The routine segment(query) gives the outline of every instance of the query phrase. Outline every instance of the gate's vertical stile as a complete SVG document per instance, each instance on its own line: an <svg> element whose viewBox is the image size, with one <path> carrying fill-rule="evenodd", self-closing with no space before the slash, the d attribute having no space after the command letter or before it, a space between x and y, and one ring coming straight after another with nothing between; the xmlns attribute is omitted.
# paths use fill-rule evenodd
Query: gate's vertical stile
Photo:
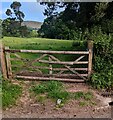
<svg viewBox="0 0 113 120"><path fill-rule="evenodd" d="M93 41L92 40L88 40L88 48L89 52L88 65L88 78L89 80L92 72L92 64L93 52Z"/></svg>
<svg viewBox="0 0 113 120"><path fill-rule="evenodd" d="M49 64L49 74L52 75L52 64ZM53 61L52 60L50 56L49 57L49 62Z"/></svg>
<svg viewBox="0 0 113 120"><path fill-rule="evenodd" d="M8 78L7 71L6 63L5 52L4 46L1 42L0 45L0 56L1 66L1 70L3 77L3 78L7 79Z"/></svg>
<svg viewBox="0 0 113 120"><path fill-rule="evenodd" d="M10 58L10 53L8 51L6 54L6 60L7 66L8 78L10 78L11 80L12 76L12 71ZM4 48L9 50L9 47L6 47Z"/></svg>

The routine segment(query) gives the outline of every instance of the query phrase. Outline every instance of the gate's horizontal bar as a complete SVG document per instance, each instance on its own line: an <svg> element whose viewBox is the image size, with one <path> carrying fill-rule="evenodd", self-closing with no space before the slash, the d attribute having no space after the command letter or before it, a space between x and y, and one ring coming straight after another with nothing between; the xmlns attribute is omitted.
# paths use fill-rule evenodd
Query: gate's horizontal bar
<svg viewBox="0 0 113 120"><path fill-rule="evenodd" d="M74 70L83 71L81 70L85 71L88 71L88 68L72 68L70 69ZM53 68L53 70L57 71L61 70L66 71L70 71L66 68Z"/></svg>
<svg viewBox="0 0 113 120"><path fill-rule="evenodd" d="M9 49L5 49L5 52L9 52L13 53L17 52L30 53L40 53L44 54L42 53L46 54L44 53L49 54L89 54L89 51L54 51L40 50L21 50L13 49L7 50Z"/></svg>
<svg viewBox="0 0 113 120"><path fill-rule="evenodd" d="M37 74L38 76L43 77L77 77L77 75L75 74L47 74L41 75L43 74ZM87 74L80 74L78 75L87 77L89 75ZM32 75L34 74L29 72L30 75ZM18 72L18 75L21 75L21 73L19 74ZM16 73L15 75L17 75ZM36 73L35 72L35 74L36 74ZM26 77L26 74L25 75Z"/></svg>
<svg viewBox="0 0 113 120"><path fill-rule="evenodd" d="M10 58L11 61L30 61L30 59L20 58Z"/></svg>
<svg viewBox="0 0 113 120"><path fill-rule="evenodd" d="M15 76L15 78L25 79L38 80L54 80L63 81L67 82L65 81L70 82L76 82L81 83L79 82L84 82L84 80L82 79L67 79L61 78L47 77L39 77L25 76Z"/></svg>
<svg viewBox="0 0 113 120"><path fill-rule="evenodd" d="M43 63L56 64L71 65L78 64L88 64L88 61L75 62L66 62L54 61L49 61L43 60L39 60L39 62Z"/></svg>
<svg viewBox="0 0 113 120"><path fill-rule="evenodd" d="M49 71L50 67L40 66L31 66L28 68L30 68L34 69L32 68L37 69L48 69ZM72 70L81 71L88 71L88 68L71 68ZM64 71L70 71L66 68L52 68L52 70L57 71L63 70ZM21 68L21 66L14 65L11 67Z"/></svg>
<svg viewBox="0 0 113 120"><path fill-rule="evenodd" d="M61 77L76 77L77 75L75 74L53 74L49 76ZM80 76L84 76L87 77L89 75L87 74L79 74Z"/></svg>

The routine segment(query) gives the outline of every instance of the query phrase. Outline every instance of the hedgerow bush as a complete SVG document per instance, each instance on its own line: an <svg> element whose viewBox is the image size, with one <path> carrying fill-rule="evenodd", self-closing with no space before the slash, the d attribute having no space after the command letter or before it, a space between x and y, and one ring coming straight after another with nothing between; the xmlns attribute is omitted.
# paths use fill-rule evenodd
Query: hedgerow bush
<svg viewBox="0 0 113 120"><path fill-rule="evenodd" d="M97 88L102 89L100 88L106 89L104 88L109 89L111 89L113 86L113 36L110 34L108 35L102 32L101 28L97 28L97 27L93 29L91 33L91 36L94 41L94 51L93 49L94 53L93 66L94 73L92 74L92 78L91 82L94 87Z"/></svg>

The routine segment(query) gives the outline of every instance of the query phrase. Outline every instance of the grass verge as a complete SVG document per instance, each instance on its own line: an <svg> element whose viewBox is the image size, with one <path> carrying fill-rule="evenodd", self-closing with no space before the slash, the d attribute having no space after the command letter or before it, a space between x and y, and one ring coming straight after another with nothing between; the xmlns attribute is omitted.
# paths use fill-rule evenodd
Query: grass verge
<svg viewBox="0 0 113 120"><path fill-rule="evenodd" d="M15 104L16 104L16 101L19 96L20 96L22 91L20 86L19 85L15 85L11 83L11 82L7 80L3 80L2 83L2 105L3 109L7 109L5 108L10 107Z"/></svg>

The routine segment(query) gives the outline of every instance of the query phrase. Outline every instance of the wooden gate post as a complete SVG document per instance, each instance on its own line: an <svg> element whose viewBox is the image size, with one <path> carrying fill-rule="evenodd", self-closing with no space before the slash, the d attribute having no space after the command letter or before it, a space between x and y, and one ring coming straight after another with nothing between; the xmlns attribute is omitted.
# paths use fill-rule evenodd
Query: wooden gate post
<svg viewBox="0 0 113 120"><path fill-rule="evenodd" d="M90 79L92 71L92 64L93 52L93 41L92 40L88 40L88 48L89 52L88 65L88 79Z"/></svg>
<svg viewBox="0 0 113 120"><path fill-rule="evenodd" d="M3 77L3 78L7 79L8 78L7 73L6 63L5 54L4 47L2 43L0 43L0 58L1 66L1 70Z"/></svg>

